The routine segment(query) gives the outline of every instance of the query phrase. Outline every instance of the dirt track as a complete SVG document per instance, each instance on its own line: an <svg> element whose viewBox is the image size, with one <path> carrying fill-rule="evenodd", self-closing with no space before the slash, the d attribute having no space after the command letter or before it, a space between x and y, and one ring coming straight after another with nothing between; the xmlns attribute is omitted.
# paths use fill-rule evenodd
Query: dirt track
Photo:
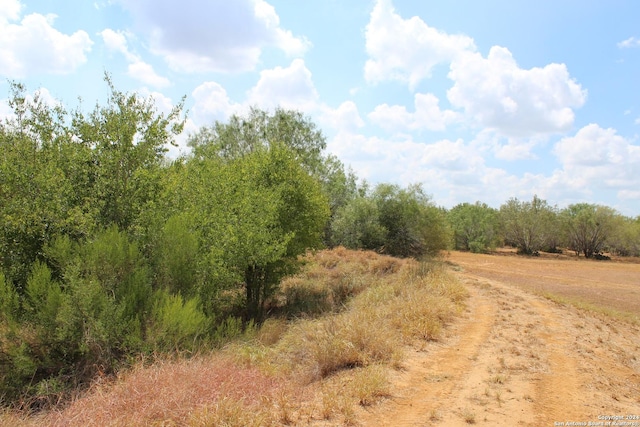
<svg viewBox="0 0 640 427"><path fill-rule="evenodd" d="M520 425L539 426L567 425L572 422L606 425L607 416L640 416L640 327L606 317L588 315L570 306L561 306L525 290L548 292L559 289L567 295L578 296L595 302L597 295L604 295L605 305L622 310L640 307L640 265L563 260L543 260L504 256L482 256L453 252L448 259L470 291L467 311L442 340L410 355L403 370L393 375L391 398L365 411L359 419L367 426L424 426L431 425L464 426L470 424L504 426ZM623 420L640 424L640 419ZM582 289L579 283L587 283Z"/></svg>

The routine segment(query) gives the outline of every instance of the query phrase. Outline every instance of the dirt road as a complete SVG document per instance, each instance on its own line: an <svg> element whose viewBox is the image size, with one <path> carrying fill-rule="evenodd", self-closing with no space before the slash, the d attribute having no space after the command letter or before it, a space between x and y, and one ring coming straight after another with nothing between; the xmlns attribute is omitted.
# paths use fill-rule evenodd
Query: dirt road
<svg viewBox="0 0 640 427"><path fill-rule="evenodd" d="M640 327L606 317L588 315L570 306L561 306L525 290L528 286L518 286L518 280L510 281L507 266L499 263L517 263L520 277L551 276L557 274L550 270L539 270L540 265L496 256L487 259L452 253L449 260L470 292L467 311L449 330L443 339L409 355L404 370L392 374L392 397L373 408L363 409L360 419L366 426L465 426L470 424L500 426L607 425L608 417L625 417L621 420L640 427ZM640 285L640 276L631 275L617 282L607 275L608 288L598 281L599 291L609 292L607 301L616 301L615 290L626 289L632 297ZM571 264L559 268L574 268L590 280L602 272L589 274L589 269L599 264L584 262L580 265L570 261L563 261ZM640 303L640 298L621 305L626 309ZM483 262L493 263L491 268L481 268ZM551 285L558 284L551 279L546 279Z"/></svg>

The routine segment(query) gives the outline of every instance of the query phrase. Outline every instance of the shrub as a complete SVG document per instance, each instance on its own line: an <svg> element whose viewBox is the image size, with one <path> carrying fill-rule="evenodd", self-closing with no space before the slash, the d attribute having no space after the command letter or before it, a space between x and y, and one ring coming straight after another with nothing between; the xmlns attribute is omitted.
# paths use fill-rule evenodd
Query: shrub
<svg viewBox="0 0 640 427"><path fill-rule="evenodd" d="M200 339L202 341L205 330L208 325L208 320L200 308L199 298L196 297L186 300L179 294L172 295L162 290L157 292L156 299L152 312L152 325L149 332L150 338L156 348L162 351L183 350L193 349Z"/></svg>

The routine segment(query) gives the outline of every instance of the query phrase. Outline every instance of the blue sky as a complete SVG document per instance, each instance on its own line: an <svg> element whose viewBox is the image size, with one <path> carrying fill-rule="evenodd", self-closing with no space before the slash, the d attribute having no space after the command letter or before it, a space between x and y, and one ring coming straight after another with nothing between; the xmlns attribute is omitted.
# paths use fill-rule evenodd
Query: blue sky
<svg viewBox="0 0 640 427"><path fill-rule="evenodd" d="M25 83L30 93L39 90L45 98L61 100L70 110L78 105L78 96L87 110L107 96L102 74L109 71L118 89L154 97L160 111L167 111L186 94L187 131L170 155L185 151L187 133L255 106L270 109L278 105L302 110L318 124L327 137L328 149L369 183L392 182L402 185L420 182L438 205L448 206L479 200L497 207L511 197L529 199L535 194L560 207L579 202L607 204L630 216L640 215L640 26L640 3L633 0L594 1L576 0L548 1L464 0L434 1L398 0L309 0L294 2L288 0L184 1L156 0L34 1L0 0L0 115L10 114L6 104L10 79Z"/></svg>

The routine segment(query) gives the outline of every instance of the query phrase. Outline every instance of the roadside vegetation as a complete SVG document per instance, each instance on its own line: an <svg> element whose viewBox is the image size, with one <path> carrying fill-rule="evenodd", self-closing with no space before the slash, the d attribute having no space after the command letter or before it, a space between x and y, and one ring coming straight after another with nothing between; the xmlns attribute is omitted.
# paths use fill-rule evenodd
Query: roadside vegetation
<svg viewBox="0 0 640 427"><path fill-rule="evenodd" d="M309 382L328 381L344 370L366 371L362 378L381 379L384 366L397 366L402 360L400 349L412 340L434 340L461 302L463 293L431 259L447 248L484 252L506 243L528 255L565 248L589 258L606 259L605 252L625 256L640 256L640 218L629 218L604 205L575 204L561 210L534 196L531 202L511 199L497 210L482 203L464 203L448 210L436 205L422 185L367 184L326 151L325 136L308 117L297 111L252 109L225 122L216 122L187 137L191 152L178 158L169 158L166 152L183 130L185 118L182 102L168 113L157 112L153 99L119 91L107 74L108 99L89 112L46 103L39 95L28 96L25 86L12 82L9 104L14 114L0 122L0 401L0 407L28 412L50 411L76 401L86 391L98 393L96 384L139 370L178 366L190 358L224 358L223 364L248 366L275 382L261 360L280 373ZM231 394L222 407L231 414L239 404ZM362 391L361 404L372 398ZM236 350L229 363L230 347Z"/></svg>
<svg viewBox="0 0 640 427"><path fill-rule="evenodd" d="M18 426L157 425L236 426L297 424L313 420L350 424L357 406L368 406L388 396L388 371L402 367L405 349L420 348L428 341L439 339L442 330L463 307L467 292L440 261L421 262L411 259L399 259L370 252L339 248L306 255L302 271L284 281L269 308L275 313L259 327L247 328L231 342L216 351L203 351L188 358L139 359L113 379L106 376L97 376L86 392L78 395L60 409L30 416L8 411L0 417L0 422Z"/></svg>

